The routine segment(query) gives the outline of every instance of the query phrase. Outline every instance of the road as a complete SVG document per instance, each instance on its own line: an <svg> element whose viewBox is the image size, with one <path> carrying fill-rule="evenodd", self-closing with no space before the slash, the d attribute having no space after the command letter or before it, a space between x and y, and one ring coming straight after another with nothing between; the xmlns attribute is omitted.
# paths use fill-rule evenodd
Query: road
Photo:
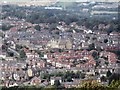
<svg viewBox="0 0 120 90"><path fill-rule="evenodd" d="M20 55L17 51L11 48L8 48L8 50L9 50L18 56Z"/></svg>

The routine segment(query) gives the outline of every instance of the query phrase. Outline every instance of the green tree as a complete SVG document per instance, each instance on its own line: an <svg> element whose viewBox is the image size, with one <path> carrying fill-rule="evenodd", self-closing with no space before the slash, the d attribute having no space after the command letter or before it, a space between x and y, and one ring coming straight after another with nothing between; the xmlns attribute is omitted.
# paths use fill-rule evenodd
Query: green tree
<svg viewBox="0 0 120 90"><path fill-rule="evenodd" d="M112 74L109 69L107 72L107 77L110 77Z"/></svg>
<svg viewBox="0 0 120 90"><path fill-rule="evenodd" d="M80 89L81 90L109 90L109 87L107 86L100 85L100 84L96 82L89 81L84 83L79 87Z"/></svg>
<svg viewBox="0 0 120 90"><path fill-rule="evenodd" d="M23 46L17 44L16 47L16 51L20 51L23 47Z"/></svg>
<svg viewBox="0 0 120 90"><path fill-rule="evenodd" d="M80 76L81 79L84 79L85 78L85 74L83 73L81 73Z"/></svg>
<svg viewBox="0 0 120 90"><path fill-rule="evenodd" d="M95 50L95 44L93 43L91 44L90 44L88 49L91 50Z"/></svg>
<svg viewBox="0 0 120 90"><path fill-rule="evenodd" d="M100 78L101 82L106 82L107 80L108 79L104 76L103 76Z"/></svg>
<svg viewBox="0 0 120 90"><path fill-rule="evenodd" d="M39 31L41 30L41 27L38 25L37 24L34 28Z"/></svg>
<svg viewBox="0 0 120 90"><path fill-rule="evenodd" d="M67 77L67 81L70 82L72 82L73 81L71 77L69 77L71 76Z"/></svg>
<svg viewBox="0 0 120 90"><path fill-rule="evenodd" d="M120 80L120 74L116 73L113 73L109 78L109 83L110 85L112 81L115 80L115 81Z"/></svg>
<svg viewBox="0 0 120 90"><path fill-rule="evenodd" d="M63 52L63 49L58 49L58 50L60 53Z"/></svg>
<svg viewBox="0 0 120 90"><path fill-rule="evenodd" d="M92 54L92 55L95 60L98 59L98 55L99 57L98 52L94 51Z"/></svg>
<svg viewBox="0 0 120 90"><path fill-rule="evenodd" d="M108 39L104 39L104 43L107 43L108 41Z"/></svg>
<svg viewBox="0 0 120 90"><path fill-rule="evenodd" d="M49 25L49 30L51 30L51 31L56 29L57 24L55 23L53 23Z"/></svg>
<svg viewBox="0 0 120 90"><path fill-rule="evenodd" d="M2 31L4 31L9 30L9 29L13 27L14 26L2 24L2 29L1 27Z"/></svg>
<svg viewBox="0 0 120 90"><path fill-rule="evenodd" d="M120 80L115 81L114 79L109 86L112 88L119 88L120 90Z"/></svg>
<svg viewBox="0 0 120 90"><path fill-rule="evenodd" d="M8 56L13 57L14 55L14 53L12 52L7 52L8 54Z"/></svg>
<svg viewBox="0 0 120 90"><path fill-rule="evenodd" d="M22 51L21 49L20 54L20 58L26 58L26 54L23 49Z"/></svg>
<svg viewBox="0 0 120 90"><path fill-rule="evenodd" d="M55 86L57 87L61 85L61 84L59 80L55 80L54 83Z"/></svg>

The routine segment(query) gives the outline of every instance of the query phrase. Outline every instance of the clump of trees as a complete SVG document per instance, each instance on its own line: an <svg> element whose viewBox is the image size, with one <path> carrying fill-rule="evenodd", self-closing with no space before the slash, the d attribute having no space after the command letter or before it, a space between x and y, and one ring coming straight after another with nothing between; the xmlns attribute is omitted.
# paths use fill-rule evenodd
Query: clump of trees
<svg viewBox="0 0 120 90"><path fill-rule="evenodd" d="M71 79L75 78L80 79L78 78L84 79L85 78L85 74L80 72L79 71L75 73L76 72L71 71L67 71L67 72L62 73L64 72L57 72L49 74L48 73L44 73L42 74L42 78L45 79L50 80L50 77L57 76L58 77L62 77L63 82L64 81L70 82L74 81Z"/></svg>
<svg viewBox="0 0 120 90"><path fill-rule="evenodd" d="M108 32L108 34L113 31L115 31L119 32L118 26L119 24L118 20L114 20L103 17L99 18L95 17L87 17L83 15L80 15L78 11L76 13L75 9L74 11L70 10L71 11L67 10L46 10L42 8L44 7L29 7L25 8L27 7L22 7L6 5L7 6L2 6L2 12L6 12L3 16L2 14L2 19L4 19L8 17L8 16L13 17L17 17L19 19L24 19L28 22L30 22L34 24L45 23L53 24L57 24L61 21L63 21L68 25L73 22L75 22L79 25L83 25L88 28L94 30L98 30L99 28L98 29L99 24L110 25L110 27L105 29L106 30L103 30ZM7 30L8 28L7 26L7 29L3 26L4 29L2 30Z"/></svg>
<svg viewBox="0 0 120 90"><path fill-rule="evenodd" d="M120 80L115 81L114 79L109 86L112 88L116 88L120 89Z"/></svg>
<svg viewBox="0 0 120 90"><path fill-rule="evenodd" d="M4 31L8 30L14 26L7 24L2 24L1 30Z"/></svg>
<svg viewBox="0 0 120 90"><path fill-rule="evenodd" d="M22 86L8 87L10 88L5 87L1 87L1 90L77 90L75 89L80 90L119 90L120 88L120 80L115 81L113 80L110 85L104 86L106 85L102 85L96 82L89 81L84 83L76 88L75 87L73 88L66 88L62 85L61 84L60 82L56 80L54 85L51 86L51 85L47 87L36 86L30 85L32 86Z"/></svg>
<svg viewBox="0 0 120 90"><path fill-rule="evenodd" d="M96 82L88 81L90 82L83 83L83 85L82 85L78 88L82 88L79 90L107 90L108 88L108 86L104 86L99 84Z"/></svg>

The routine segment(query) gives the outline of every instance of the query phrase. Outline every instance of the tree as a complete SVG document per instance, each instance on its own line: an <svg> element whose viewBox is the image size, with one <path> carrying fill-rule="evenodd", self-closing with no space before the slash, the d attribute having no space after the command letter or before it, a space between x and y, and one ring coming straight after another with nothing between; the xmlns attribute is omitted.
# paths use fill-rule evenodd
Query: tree
<svg viewBox="0 0 120 90"><path fill-rule="evenodd" d="M64 75L62 72L59 72L55 74L56 76L60 77Z"/></svg>
<svg viewBox="0 0 120 90"><path fill-rule="evenodd" d="M95 48L95 44L93 43L91 44L90 44L88 49L90 50L94 50Z"/></svg>
<svg viewBox="0 0 120 90"><path fill-rule="evenodd" d="M107 43L108 41L108 39L104 39L104 43Z"/></svg>
<svg viewBox="0 0 120 90"><path fill-rule="evenodd" d="M49 30L51 30L51 31L56 29L57 24L55 23L53 23L49 25Z"/></svg>
<svg viewBox="0 0 120 90"><path fill-rule="evenodd" d="M38 25L37 24L34 28L39 31L41 30L41 27Z"/></svg>
<svg viewBox="0 0 120 90"><path fill-rule="evenodd" d="M72 82L73 81L71 77L69 77L71 76L67 77L67 81L70 82Z"/></svg>
<svg viewBox="0 0 120 90"><path fill-rule="evenodd" d="M2 31L4 31L8 30L14 26L2 24Z"/></svg>
<svg viewBox="0 0 120 90"><path fill-rule="evenodd" d="M109 86L109 87L117 89L118 87L120 90L120 80L115 81L114 79Z"/></svg>
<svg viewBox="0 0 120 90"><path fill-rule="evenodd" d="M80 76L81 79L84 79L85 78L85 74L83 73L81 73Z"/></svg>
<svg viewBox="0 0 120 90"><path fill-rule="evenodd" d="M4 38L5 34L2 32L0 32L0 37Z"/></svg>
<svg viewBox="0 0 120 90"><path fill-rule="evenodd" d="M72 31L74 30L70 29L66 32L74 32Z"/></svg>
<svg viewBox="0 0 120 90"><path fill-rule="evenodd" d="M22 46L17 44L16 47L16 51L20 51L23 47Z"/></svg>
<svg viewBox="0 0 120 90"><path fill-rule="evenodd" d="M44 57L44 53L40 51L36 51L39 55L39 57Z"/></svg>
<svg viewBox="0 0 120 90"><path fill-rule="evenodd" d="M54 83L55 86L57 87L61 85L61 84L59 80L55 80Z"/></svg>
<svg viewBox="0 0 120 90"><path fill-rule="evenodd" d="M21 49L20 54L20 58L26 58L26 54L23 49L22 51Z"/></svg>
<svg viewBox="0 0 120 90"><path fill-rule="evenodd" d="M46 73L42 73L41 76L42 80L43 79L49 80L50 78L50 74Z"/></svg>
<svg viewBox="0 0 120 90"><path fill-rule="evenodd" d="M81 72L79 71L77 71L76 75L75 73L75 78L80 78Z"/></svg>
<svg viewBox="0 0 120 90"><path fill-rule="evenodd" d="M109 83L110 85L112 81L115 80L116 81L120 79L120 74L116 73L113 73L109 78Z"/></svg>
<svg viewBox="0 0 120 90"><path fill-rule="evenodd" d="M4 44L5 45L1 45L3 46L1 47L3 52L6 52L8 47L8 46Z"/></svg>
<svg viewBox="0 0 120 90"><path fill-rule="evenodd" d="M107 80L108 79L104 76L103 76L100 78L101 82L106 82Z"/></svg>
<svg viewBox="0 0 120 90"><path fill-rule="evenodd" d="M13 57L14 55L14 53L12 52L8 52L8 56Z"/></svg>
<svg viewBox="0 0 120 90"><path fill-rule="evenodd" d="M58 49L58 50L60 53L63 52L63 49Z"/></svg>
<svg viewBox="0 0 120 90"><path fill-rule="evenodd" d="M112 74L109 69L107 72L107 77L110 77Z"/></svg>
<svg viewBox="0 0 120 90"><path fill-rule="evenodd" d="M109 87L101 85L100 84L96 82L89 81L84 83L79 87L80 89L81 90L109 90Z"/></svg>
<svg viewBox="0 0 120 90"><path fill-rule="evenodd" d="M93 58L96 59L98 58L98 54L95 50L92 54Z"/></svg>

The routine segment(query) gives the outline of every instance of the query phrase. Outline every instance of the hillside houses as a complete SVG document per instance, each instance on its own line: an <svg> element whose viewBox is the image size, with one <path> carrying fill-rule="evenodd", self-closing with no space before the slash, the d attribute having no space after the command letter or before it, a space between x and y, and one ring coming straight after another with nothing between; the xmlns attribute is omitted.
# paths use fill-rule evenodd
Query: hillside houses
<svg viewBox="0 0 120 90"><path fill-rule="evenodd" d="M60 82L60 84L66 88L76 87L80 87L84 82L98 82L99 84L103 84L101 78L104 77L108 80L108 72L111 74L116 73L120 73L120 64L119 55L120 45L119 38L120 40L120 33L113 30L109 31L111 23L109 21L108 25L106 22L100 20L99 22L92 17L88 15L90 19L79 17L78 21L73 19L73 18L77 19L76 16L82 13L75 13L75 17L70 15L71 13L64 11L58 15L50 12L48 12L48 16L44 15L44 16L38 14L43 14L38 12L42 9L36 11L34 7L30 7L34 10L25 9L27 13L26 14L27 19L32 19L30 14L34 13L37 18L38 15L38 20L32 22L23 18L23 19L18 18L14 16L4 17L2 21L8 28L2 31L2 35L0 32L0 58L1 66L0 64L1 75L0 73L1 80L0 84L7 87L11 87L21 85L35 85L39 86L46 87L50 85L54 85L56 80ZM82 9L77 8L82 12L82 11L86 13L89 11L84 4ZM3 12L3 16L4 14L7 12ZM3 28L1 24L0 27ZM61 16L67 17L65 18ZM48 21L50 17L50 21ZM57 24L57 20L59 21ZM77 5L80 6L82 5ZM104 82L107 83L109 82Z"/></svg>

